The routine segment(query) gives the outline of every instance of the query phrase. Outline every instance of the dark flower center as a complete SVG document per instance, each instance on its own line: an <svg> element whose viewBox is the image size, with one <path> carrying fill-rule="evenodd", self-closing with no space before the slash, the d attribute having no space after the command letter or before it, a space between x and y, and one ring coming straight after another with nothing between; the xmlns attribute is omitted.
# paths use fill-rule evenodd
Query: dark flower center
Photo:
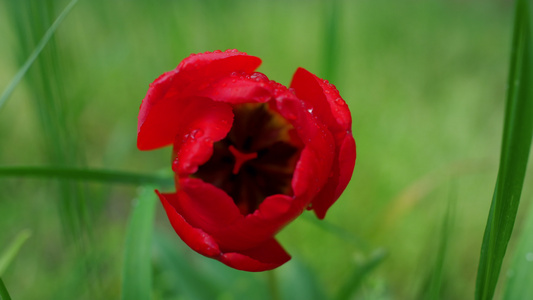
<svg viewBox="0 0 533 300"><path fill-rule="evenodd" d="M271 195L278 194L292 195L291 182L296 163L299 157L300 149L294 144L299 143L291 133L293 126L277 112L270 109L268 104L258 103L252 104L248 103L234 106L234 120L232 128L226 137L213 145L213 154L209 161L202 165L193 176L199 178L220 188L231 196L243 215L253 213L265 198Z"/></svg>

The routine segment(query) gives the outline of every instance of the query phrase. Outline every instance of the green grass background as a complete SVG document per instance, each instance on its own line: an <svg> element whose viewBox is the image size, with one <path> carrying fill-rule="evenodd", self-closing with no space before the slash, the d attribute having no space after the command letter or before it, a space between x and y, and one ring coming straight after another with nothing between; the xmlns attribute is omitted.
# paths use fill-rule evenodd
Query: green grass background
<svg viewBox="0 0 533 300"><path fill-rule="evenodd" d="M34 166L59 165L117 170L150 174L170 172L170 148L147 152L136 150L137 111L150 82L163 72L170 70L191 53L233 48L261 57L264 63L259 70L278 82L288 85L295 69L301 66L335 84L351 109L358 155L352 180L346 191L328 213L325 224L314 222L309 212L283 230L278 238L294 259L275 271L285 299L307 299L305 292L330 297L338 294L356 271L382 249L387 252L385 258L364 280L352 299L423 299L433 274L444 231L448 233L440 291L441 299L467 299L473 296L481 243L497 173L512 30L513 6L511 1L381 0L333 1L300 0L160 1L79 1L4 107L0 108L0 166ZM131 208L138 191L135 186L36 179L0 178L0 251L26 228L33 233L2 277L14 299L119 299L126 228ZM256 299L268 298L267 275L232 271L189 250L174 234L161 207L157 203L153 258L153 298L158 299ZM1 1L0 10L0 88L4 89L42 35L68 1ZM531 175L526 179L516 226L518 235L533 193ZM454 203L452 222L443 222L450 202ZM511 254L517 241L513 238L509 250ZM506 277L506 259L501 277Z"/></svg>

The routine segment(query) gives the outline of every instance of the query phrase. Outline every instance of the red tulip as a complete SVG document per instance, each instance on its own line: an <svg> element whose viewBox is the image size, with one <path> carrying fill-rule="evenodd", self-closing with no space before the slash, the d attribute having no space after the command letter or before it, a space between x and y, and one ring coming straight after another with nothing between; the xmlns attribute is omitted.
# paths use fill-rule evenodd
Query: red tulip
<svg viewBox="0 0 533 300"><path fill-rule="evenodd" d="M291 258L273 236L306 209L314 210L318 218L323 219L326 212L342 193L351 178L356 156L355 145L351 130L351 117L348 107L333 85L300 67L295 73L290 88L270 80L262 73L254 72L261 62L259 58L234 50L228 50L192 55L181 62L175 70L163 74L152 83L140 107L137 145L140 150L149 150L173 144L172 168L175 173L176 193L157 193L173 227L184 242L200 254L216 259L233 268L248 271L262 271L276 268Z"/></svg>

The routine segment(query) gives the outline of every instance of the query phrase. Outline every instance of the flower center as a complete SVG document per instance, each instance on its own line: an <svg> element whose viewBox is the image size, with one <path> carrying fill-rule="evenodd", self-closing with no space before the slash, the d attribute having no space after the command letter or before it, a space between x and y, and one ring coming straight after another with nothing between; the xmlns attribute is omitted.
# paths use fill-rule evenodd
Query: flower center
<svg viewBox="0 0 533 300"><path fill-rule="evenodd" d="M242 164L251 159L253 159L257 158L257 154L256 152L252 153L242 153L238 150L232 145L231 144L228 148L230 152L234 155L235 162L232 173L234 174L238 174Z"/></svg>
<svg viewBox="0 0 533 300"><path fill-rule="evenodd" d="M299 140L291 133L293 126L277 112L269 108L269 104L257 103L252 104L248 103L234 106L234 120L232 128L226 137L213 145L213 154L208 162L198 168L198 170L193 176L199 178L220 188L231 196L243 215L253 213L265 198L271 195L278 194L292 195L291 183L296 163L300 154Z"/></svg>

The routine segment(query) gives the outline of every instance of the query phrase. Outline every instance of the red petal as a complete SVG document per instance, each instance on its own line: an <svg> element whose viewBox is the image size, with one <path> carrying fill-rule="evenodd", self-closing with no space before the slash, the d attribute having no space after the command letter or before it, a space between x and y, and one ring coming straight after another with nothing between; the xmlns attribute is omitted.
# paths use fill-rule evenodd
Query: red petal
<svg viewBox="0 0 533 300"><path fill-rule="evenodd" d="M232 107L224 103L217 102L204 98L190 98L178 100L167 98L153 108L140 129L138 135L138 148L142 150L148 150L167 145L175 141L178 135L181 134L181 140L187 134L195 132L191 137L196 138L200 141L210 140L215 141L222 139L230 130L233 118Z"/></svg>
<svg viewBox="0 0 533 300"><path fill-rule="evenodd" d="M249 73L254 71L261 63L261 59L254 56L250 56L243 52L232 49L232 50L208 52L196 54L193 54L186 58L178 65L177 70L181 72L201 73L202 75L227 74L234 72L245 72ZM196 76L200 74L189 74L192 76Z"/></svg>
<svg viewBox="0 0 533 300"><path fill-rule="evenodd" d="M171 223L176 232L185 243L193 250L205 256L214 258L233 268L246 271L263 271L273 269L283 264L288 261L290 257L275 239L269 238L255 247L244 250L236 250L231 248L227 248L222 252L218 244L213 237L201 229L197 228L188 222L197 222L202 217L193 216L196 220L187 219L181 214L177 212L184 199L189 197L182 191L177 193L167 194L163 194L156 191L165 209ZM211 218L215 210L209 212L201 211L204 217ZM230 221L228 220L220 220L220 218L225 219L224 210L220 211L221 215L217 217L222 223ZM213 225L211 220L199 221L208 227ZM189 205L195 205L190 201ZM205 206L200 209L205 209ZM201 207L203 205L196 205Z"/></svg>
<svg viewBox="0 0 533 300"><path fill-rule="evenodd" d="M322 189L312 202L312 206L319 218L323 218L327 210L337 199L346 187L352 175L356 155L355 150L355 143L351 131L351 116L348 108L335 86L326 81L321 79L304 69L299 68L294 75L291 85L298 97L303 100L316 117L326 124L328 130L333 134L335 142L335 147L334 162L331 170L327 171L329 178L327 184Z"/></svg>
<svg viewBox="0 0 533 300"><path fill-rule="evenodd" d="M245 218L240 213L232 198L227 195L223 190L217 188L211 184L206 183L199 179L191 178L180 179L181 190L178 192L178 196L173 205L180 214L193 226L201 229L212 235L220 229L234 223L239 220Z"/></svg>
<svg viewBox="0 0 533 300"><path fill-rule="evenodd" d="M334 134L340 131L343 133L351 129L351 117L350 112L344 100L343 100L335 86L324 80L319 78L303 68L298 68L293 77L290 87L293 88L297 97L304 100L317 117L323 121Z"/></svg>
<svg viewBox="0 0 533 300"><path fill-rule="evenodd" d="M227 76L233 72L253 72L261 63L260 59L235 50L229 50L225 52L216 52L192 55L186 59L174 70L163 74L152 83L141 105L138 121L138 148L142 150L149 150L168 145L172 143L176 134L179 129L177 116L170 113L166 110L182 107L186 98L199 95L198 91L204 89L221 77Z"/></svg>
<svg viewBox="0 0 533 300"><path fill-rule="evenodd" d="M248 215L244 218L225 228L216 233L217 240L222 248L228 248L240 250L256 247L264 241L273 237L277 232L301 213L303 209L299 210L293 206L293 198L286 195L277 194L270 196L265 199L254 213Z"/></svg>
<svg viewBox="0 0 533 300"><path fill-rule="evenodd" d="M299 138L304 145L303 149L293 175L292 186L295 197L310 201L325 183L330 172L335 154L335 142L329 130L320 120L316 118L300 99L289 93L277 98L277 110L294 126ZM308 203L301 203L301 205L307 206Z"/></svg>
<svg viewBox="0 0 533 300"><path fill-rule="evenodd" d="M173 205L177 200L177 193L167 194L162 194L156 191L165 209L170 222L176 232L187 245L195 251L205 256L215 258L221 255L218 245L213 238L202 230L191 226L176 210Z"/></svg>
<svg viewBox="0 0 533 300"><path fill-rule="evenodd" d="M350 181L353 171L355 163L356 153L355 142L352 135L347 134L340 148L339 154L336 156L331 175L326 185L325 185L312 203L312 208L319 219L323 219L327 211L336 201L340 196Z"/></svg>
<svg viewBox="0 0 533 300"><path fill-rule="evenodd" d="M198 98L187 101L187 106L183 107L180 111L170 115L176 119L177 132L174 135L174 151L176 156L174 159L173 169L179 176L183 177L196 172L198 167L208 161L212 154L213 148L213 143L224 138L230 130L233 122L233 116L232 107L228 104L217 102L203 98Z"/></svg>
<svg viewBox="0 0 533 300"><path fill-rule="evenodd" d="M216 80L214 80L207 86L197 91L196 94L205 97L218 101L235 104L246 103L263 103L271 99L273 91L276 86L274 82L268 80L267 76L261 73L257 72L251 74L242 72L233 72L227 76L221 77Z"/></svg>
<svg viewBox="0 0 533 300"><path fill-rule="evenodd" d="M183 178L179 181L180 187L177 193L167 198L169 203L173 208L190 226L200 229L211 237L221 249L241 250L255 247L271 237L301 212L288 214L291 207L292 198L285 195L274 195L267 197L255 212L245 217L241 213L231 198L222 190L199 179L191 178Z"/></svg>
<svg viewBox="0 0 533 300"><path fill-rule="evenodd" d="M290 256L274 238L268 240L264 243L254 248L243 251L237 252L224 253L219 259L223 263L233 268L245 271L256 272L270 270L278 267L290 260Z"/></svg>

